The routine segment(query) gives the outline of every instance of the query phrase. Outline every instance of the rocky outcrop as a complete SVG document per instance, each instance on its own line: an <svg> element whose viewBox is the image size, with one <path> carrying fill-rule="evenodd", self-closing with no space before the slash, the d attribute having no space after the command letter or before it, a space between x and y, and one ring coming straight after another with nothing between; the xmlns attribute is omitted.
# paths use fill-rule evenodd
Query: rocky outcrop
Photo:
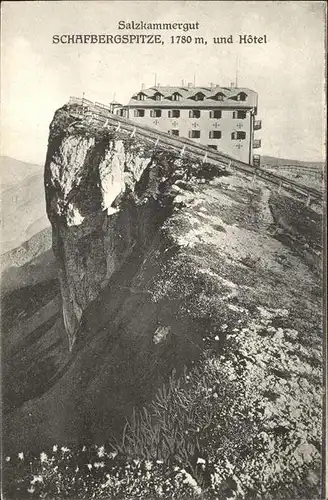
<svg viewBox="0 0 328 500"><path fill-rule="evenodd" d="M70 120L64 108L57 112L50 128L49 150L45 170L45 183L47 206L47 212L53 228L53 248L58 264L65 326L68 336L71 349L77 339L83 313L89 304L108 283L111 277L122 265L137 246L141 251L152 238L159 221L165 214L164 206L169 204L168 186L174 182L174 175L168 180L168 170L174 168L174 159L165 160L160 153L154 153L150 146L101 129L92 131L71 126L57 129L61 120Z"/></svg>

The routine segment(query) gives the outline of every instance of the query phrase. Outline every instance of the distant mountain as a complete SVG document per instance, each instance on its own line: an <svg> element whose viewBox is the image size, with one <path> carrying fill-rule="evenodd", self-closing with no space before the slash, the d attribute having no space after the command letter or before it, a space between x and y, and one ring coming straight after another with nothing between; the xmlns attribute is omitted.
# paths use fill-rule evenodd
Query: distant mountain
<svg viewBox="0 0 328 500"><path fill-rule="evenodd" d="M0 181L1 191L16 186L21 182L25 180L30 176L34 174L39 174L43 175L43 167L39 165L29 163L18 160L5 156L0 156Z"/></svg>
<svg viewBox="0 0 328 500"><path fill-rule="evenodd" d="M43 174L43 167L41 166L23 162L7 157L1 157L0 167L1 187L1 236L0 245L2 254L20 246L24 242L28 240L34 235L50 225L46 213Z"/></svg>
<svg viewBox="0 0 328 500"><path fill-rule="evenodd" d="M274 166L278 167L286 165L293 165L301 167L318 167L316 168L321 169L325 166L325 162L313 162L297 160L282 158L273 157L273 156L262 155L260 156L261 160L261 166L270 166L274 167Z"/></svg>

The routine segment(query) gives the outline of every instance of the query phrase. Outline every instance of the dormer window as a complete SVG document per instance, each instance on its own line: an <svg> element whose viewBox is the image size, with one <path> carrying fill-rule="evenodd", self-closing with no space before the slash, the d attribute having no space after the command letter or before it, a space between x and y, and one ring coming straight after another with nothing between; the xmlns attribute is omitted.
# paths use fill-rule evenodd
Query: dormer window
<svg viewBox="0 0 328 500"><path fill-rule="evenodd" d="M247 94L243 92L240 92L237 96L237 100L240 101L245 101L247 97Z"/></svg>
<svg viewBox="0 0 328 500"><path fill-rule="evenodd" d="M205 96L202 92L197 92L199 93L195 94L194 99L196 101L203 101Z"/></svg>
<svg viewBox="0 0 328 500"><path fill-rule="evenodd" d="M225 96L226 95L221 92L219 92L213 96L213 98L219 101L223 101Z"/></svg>
<svg viewBox="0 0 328 500"><path fill-rule="evenodd" d="M142 101L146 99L147 95L142 92L139 92L136 97L138 101L139 100Z"/></svg>
<svg viewBox="0 0 328 500"><path fill-rule="evenodd" d="M163 95L159 92L156 92L154 95L155 100L157 101L161 101L163 99Z"/></svg>
<svg viewBox="0 0 328 500"><path fill-rule="evenodd" d="M182 96L178 92L174 92L172 95L172 100L175 101L180 101Z"/></svg>

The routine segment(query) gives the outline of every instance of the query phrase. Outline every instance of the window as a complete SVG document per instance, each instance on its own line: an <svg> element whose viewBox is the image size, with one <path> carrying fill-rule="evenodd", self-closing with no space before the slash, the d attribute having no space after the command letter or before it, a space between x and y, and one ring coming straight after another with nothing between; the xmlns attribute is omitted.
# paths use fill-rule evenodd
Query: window
<svg viewBox="0 0 328 500"><path fill-rule="evenodd" d="M194 100L196 101L200 101L204 100L204 96L205 97L203 93L200 92L198 93L194 96Z"/></svg>
<svg viewBox="0 0 328 500"><path fill-rule="evenodd" d="M168 113L168 117L173 118L179 118L180 116L180 110L169 110Z"/></svg>
<svg viewBox="0 0 328 500"><path fill-rule="evenodd" d="M160 92L156 92L154 95L156 101L161 101L163 97L163 96Z"/></svg>
<svg viewBox="0 0 328 500"><path fill-rule="evenodd" d="M173 136L179 136L179 130L175 129L171 129L173 130L169 130L168 133Z"/></svg>
<svg viewBox="0 0 328 500"><path fill-rule="evenodd" d="M231 138L232 140L241 139L246 139L246 133L243 131L237 131L239 132L234 132L231 134Z"/></svg>
<svg viewBox="0 0 328 500"><path fill-rule="evenodd" d="M206 146L211 149L217 150L217 145L214 145L210 144Z"/></svg>
<svg viewBox="0 0 328 500"><path fill-rule="evenodd" d="M247 94L243 92L239 93L237 96L237 100L241 101L245 101L247 97Z"/></svg>
<svg viewBox="0 0 328 500"><path fill-rule="evenodd" d="M145 115L145 110L141 109L135 109L134 112L134 117L144 117Z"/></svg>
<svg viewBox="0 0 328 500"><path fill-rule="evenodd" d="M181 95L180 94L176 92L177 93L173 93L172 96L172 100L175 101L179 101L181 99Z"/></svg>
<svg viewBox="0 0 328 500"><path fill-rule="evenodd" d="M200 118L200 110L190 110L189 113L189 117L192 118Z"/></svg>
<svg viewBox="0 0 328 500"><path fill-rule="evenodd" d="M209 132L209 138L215 139L219 139L223 136L222 135L221 131L215 130L213 130Z"/></svg>
<svg viewBox="0 0 328 500"><path fill-rule="evenodd" d="M223 101L225 96L223 93L220 92L218 93L214 96L212 97L219 101Z"/></svg>
<svg viewBox="0 0 328 500"><path fill-rule="evenodd" d="M220 110L211 110L209 114L210 118L220 119L222 116L222 111Z"/></svg>
<svg viewBox="0 0 328 500"><path fill-rule="evenodd" d="M150 116L153 117L161 117L162 113L162 110L151 110L150 112Z"/></svg>
<svg viewBox="0 0 328 500"><path fill-rule="evenodd" d="M240 110L238 111L234 111L233 114L233 118L236 119L245 119L247 115L247 112L244 110Z"/></svg>
<svg viewBox="0 0 328 500"><path fill-rule="evenodd" d="M188 136L189 134L189 138L200 138L200 131L196 130L190 130Z"/></svg>
<svg viewBox="0 0 328 500"><path fill-rule="evenodd" d="M141 93L137 94L137 100L143 100L141 101L145 100L146 96L144 93L140 92Z"/></svg>

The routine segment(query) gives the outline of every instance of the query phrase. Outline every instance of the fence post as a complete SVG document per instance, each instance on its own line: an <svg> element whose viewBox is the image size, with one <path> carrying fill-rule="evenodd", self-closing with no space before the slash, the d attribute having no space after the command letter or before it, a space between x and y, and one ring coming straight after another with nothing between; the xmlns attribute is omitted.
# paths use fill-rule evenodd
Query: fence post
<svg viewBox="0 0 328 500"><path fill-rule="evenodd" d="M311 201L311 197L310 194L308 194L306 202L306 207L308 207L309 206Z"/></svg>
<svg viewBox="0 0 328 500"><path fill-rule="evenodd" d="M202 162L203 164L207 161L208 155L207 157L207 152L206 152L203 158Z"/></svg>
<svg viewBox="0 0 328 500"><path fill-rule="evenodd" d="M183 154L184 156L185 150L185 145L183 145L183 147L180 153L180 158L182 158Z"/></svg>
<svg viewBox="0 0 328 500"><path fill-rule="evenodd" d="M136 127L134 127L133 131L132 131L130 136L131 138L135 136L136 131Z"/></svg>

